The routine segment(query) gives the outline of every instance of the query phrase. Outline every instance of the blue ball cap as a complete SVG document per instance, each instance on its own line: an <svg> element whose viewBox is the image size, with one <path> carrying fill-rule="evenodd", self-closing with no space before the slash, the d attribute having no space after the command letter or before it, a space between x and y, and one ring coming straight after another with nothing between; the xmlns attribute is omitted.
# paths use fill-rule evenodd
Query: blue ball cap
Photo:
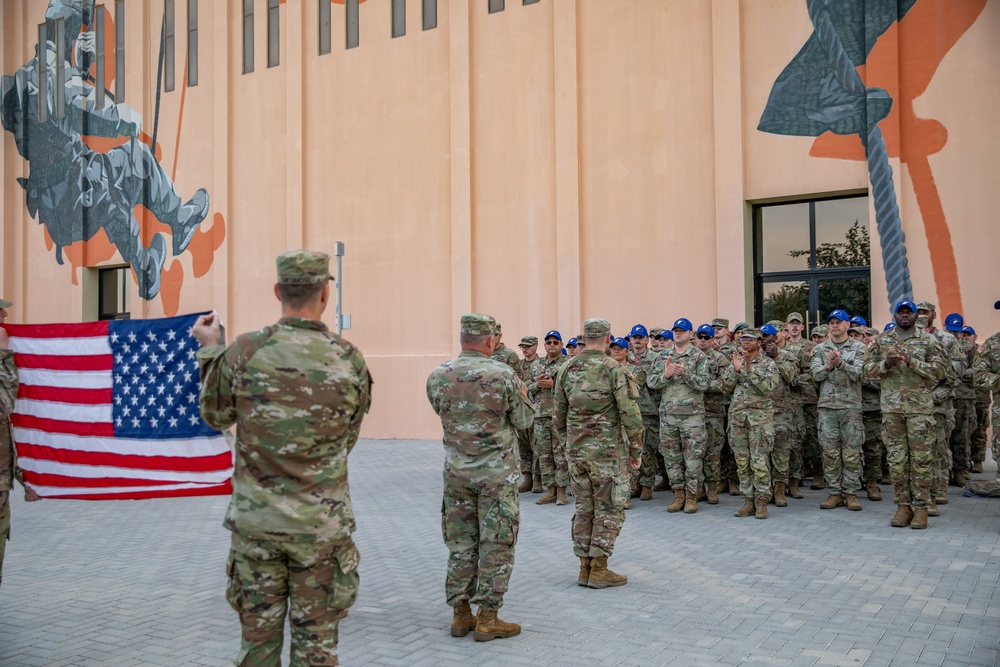
<svg viewBox="0 0 1000 667"><path fill-rule="evenodd" d="M543 338L543 340L550 338L557 338L561 343L562 339L560 332L556 330L552 330L547 332Z"/></svg>
<svg viewBox="0 0 1000 667"><path fill-rule="evenodd" d="M962 333L969 335L976 335L975 329L970 326L963 326L962 331Z"/></svg>
<svg viewBox="0 0 1000 667"><path fill-rule="evenodd" d="M776 335L777 331L775 327L769 324L764 324L760 329L761 335Z"/></svg>
<svg viewBox="0 0 1000 667"><path fill-rule="evenodd" d="M627 339L622 337L612 338L611 346L618 346L624 349L629 349L629 343Z"/></svg>
<svg viewBox="0 0 1000 667"><path fill-rule="evenodd" d="M686 331L692 331L693 327L692 323L686 318L680 318L676 320L670 330L679 329Z"/></svg>
<svg viewBox="0 0 1000 667"><path fill-rule="evenodd" d="M646 327L641 324L635 324L632 328L628 336L630 338L636 336L648 337L648 332Z"/></svg>
<svg viewBox="0 0 1000 667"><path fill-rule="evenodd" d="M891 322L887 324L886 324L883 330L884 331L888 331L893 329L897 327L896 326L895 322Z"/></svg>
<svg viewBox="0 0 1000 667"><path fill-rule="evenodd" d="M836 319L845 322L851 321L851 319L847 312L841 309L836 309L829 314L826 321L828 322L832 319Z"/></svg>
<svg viewBox="0 0 1000 667"><path fill-rule="evenodd" d="M907 300L902 300L896 304L893 312L897 313L903 308L907 308L912 311L910 312L917 313L917 307L914 302Z"/></svg>
<svg viewBox="0 0 1000 667"><path fill-rule="evenodd" d="M862 317L859 314L850 318L849 323L859 325L863 327L867 327L868 325L867 321Z"/></svg>
<svg viewBox="0 0 1000 667"><path fill-rule="evenodd" d="M955 313L951 313L945 319L945 326L946 330L955 333L961 332L964 325L964 319L961 314Z"/></svg>
<svg viewBox="0 0 1000 667"><path fill-rule="evenodd" d="M706 334L714 339L715 336L715 331L714 327L710 324L702 324L697 328L696 334Z"/></svg>
<svg viewBox="0 0 1000 667"><path fill-rule="evenodd" d="M569 340L566 344L567 347L577 347L578 345L578 338L574 337L570 339Z"/></svg>

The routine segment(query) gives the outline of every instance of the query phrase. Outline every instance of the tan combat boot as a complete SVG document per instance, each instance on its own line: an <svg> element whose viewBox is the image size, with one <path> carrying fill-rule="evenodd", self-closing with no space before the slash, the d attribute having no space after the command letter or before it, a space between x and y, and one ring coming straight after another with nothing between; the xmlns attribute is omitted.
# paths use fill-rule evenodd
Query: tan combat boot
<svg viewBox="0 0 1000 667"><path fill-rule="evenodd" d="M965 487L969 480L969 475L967 470L957 470L954 474L955 481L955 485L959 487Z"/></svg>
<svg viewBox="0 0 1000 667"><path fill-rule="evenodd" d="M591 563L592 559L589 557L580 557L580 569L578 577L578 586L587 587L591 571Z"/></svg>
<svg viewBox="0 0 1000 667"><path fill-rule="evenodd" d="M451 625L451 635L454 637L463 637L467 635L476 628L477 622L472 613L471 607L468 601L464 601L453 608L453 619Z"/></svg>
<svg viewBox="0 0 1000 667"><path fill-rule="evenodd" d="M940 516L940 512L934 499L931 498L927 509L927 513L929 517L936 517Z"/></svg>
<svg viewBox="0 0 1000 667"><path fill-rule="evenodd" d="M780 482L776 482L774 486L774 502L777 507L787 507L787 500L785 494L785 483Z"/></svg>
<svg viewBox="0 0 1000 667"><path fill-rule="evenodd" d="M983 473L983 462L974 462L970 469L972 473Z"/></svg>
<svg viewBox="0 0 1000 667"><path fill-rule="evenodd" d="M937 505L947 505L949 502L946 492L943 496L934 497L934 500Z"/></svg>
<svg viewBox="0 0 1000 667"><path fill-rule="evenodd" d="M476 641L488 641L499 638L508 638L520 634L521 629L519 625L514 623L507 623L499 619L496 610L486 611L480 607L474 636Z"/></svg>
<svg viewBox="0 0 1000 667"><path fill-rule="evenodd" d="M553 503L557 500L557 486L551 486L545 494L540 498L536 502L536 504L541 505Z"/></svg>
<svg viewBox="0 0 1000 667"><path fill-rule="evenodd" d="M531 491L534 484L533 477L534 476L530 473L524 475L524 479L518 488L518 493L523 493Z"/></svg>
<svg viewBox="0 0 1000 667"><path fill-rule="evenodd" d="M870 501L882 501L882 496L881 491L878 485L874 480L867 481L867 496Z"/></svg>
<svg viewBox="0 0 1000 667"><path fill-rule="evenodd" d="M692 514L697 512L697 504L699 497L698 495L687 491L683 508L684 513Z"/></svg>
<svg viewBox="0 0 1000 667"><path fill-rule="evenodd" d="M632 508L632 500L633 499L629 498L625 501L623 508L623 509L628 510Z"/></svg>
<svg viewBox="0 0 1000 667"><path fill-rule="evenodd" d="M851 511L860 511L863 509L856 495L852 494L844 494L843 498L846 505L847 509Z"/></svg>
<svg viewBox="0 0 1000 667"><path fill-rule="evenodd" d="M813 490L821 490L826 488L824 476L821 467L814 471L813 480L812 484L809 486Z"/></svg>
<svg viewBox="0 0 1000 667"><path fill-rule="evenodd" d="M596 557L591 559L591 567L590 574L587 586L591 588L600 589L625 585L627 582L627 576L615 573L607 568L607 557Z"/></svg>
<svg viewBox="0 0 1000 667"><path fill-rule="evenodd" d="M912 509L909 505L905 505L899 504L897 508L896 512L890 522L891 527L906 527L910 524L914 516Z"/></svg>
<svg viewBox="0 0 1000 667"><path fill-rule="evenodd" d="M710 504L719 504L718 487L718 482L707 482L707 502Z"/></svg>
<svg viewBox="0 0 1000 667"><path fill-rule="evenodd" d="M668 479L665 475L662 480L657 484L653 487L653 491L658 491L656 492L670 490L670 487Z"/></svg>
<svg viewBox="0 0 1000 667"><path fill-rule="evenodd" d="M681 511L685 507L686 496L685 489L675 490L675 500L668 506L667 511L673 513Z"/></svg>
<svg viewBox="0 0 1000 667"><path fill-rule="evenodd" d="M910 523L911 529L926 529L928 525L928 508L913 508L913 517Z"/></svg>
<svg viewBox="0 0 1000 667"><path fill-rule="evenodd" d="M767 519L768 517L767 506L770 500L765 496L757 496L755 503L755 518L760 519Z"/></svg>
<svg viewBox="0 0 1000 667"><path fill-rule="evenodd" d="M707 501L708 498L706 489L706 485L703 483L699 485L699 490L696 496L696 502L702 502Z"/></svg>
<svg viewBox="0 0 1000 667"><path fill-rule="evenodd" d="M734 496L740 496L741 494L738 481L728 480L728 491L729 495Z"/></svg>
<svg viewBox="0 0 1000 667"><path fill-rule="evenodd" d="M796 478L790 478L788 486L786 491L788 496L794 499L803 499L804 496L799 488L799 484L800 480Z"/></svg>
<svg viewBox="0 0 1000 667"><path fill-rule="evenodd" d="M531 489L531 493L543 493L543 488L542 484L541 475L535 475L533 479L533 485Z"/></svg>
<svg viewBox="0 0 1000 667"><path fill-rule="evenodd" d="M560 506L565 505L568 503L565 486L556 487L557 492L555 504Z"/></svg>
<svg viewBox="0 0 1000 667"><path fill-rule="evenodd" d="M647 501L652 500L652 488L648 486L641 486L640 501Z"/></svg>
<svg viewBox="0 0 1000 667"><path fill-rule="evenodd" d="M827 499L820 504L820 509L832 509L843 506L845 505L844 498L840 493L835 495L829 495Z"/></svg>
<svg viewBox="0 0 1000 667"><path fill-rule="evenodd" d="M747 517L753 515L755 512L755 505L753 499L748 497L744 497L744 505L741 509L734 513L734 516L739 517Z"/></svg>

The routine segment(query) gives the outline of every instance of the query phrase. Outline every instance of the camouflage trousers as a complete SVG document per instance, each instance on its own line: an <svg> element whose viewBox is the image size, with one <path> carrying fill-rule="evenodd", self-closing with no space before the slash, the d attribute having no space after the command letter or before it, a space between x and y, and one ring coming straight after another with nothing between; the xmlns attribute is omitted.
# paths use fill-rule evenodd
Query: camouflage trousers
<svg viewBox="0 0 1000 667"><path fill-rule="evenodd" d="M910 505L915 508L927 508L931 498L932 484L935 472L933 453L935 438L935 421L933 415L916 414L912 415L897 413L883 413L882 439L887 450L890 473L894 487L895 503L899 505Z"/></svg>
<svg viewBox="0 0 1000 667"><path fill-rule="evenodd" d="M518 429L516 432L520 465L520 471L525 475L533 474L534 469L534 460L532 448L532 443L533 439L532 432L532 427L527 429Z"/></svg>
<svg viewBox="0 0 1000 667"><path fill-rule="evenodd" d="M610 557L625 519L624 506L630 495L629 474L623 461L616 460L594 461L579 461L571 459L569 464L570 480L575 500L575 510L572 520L571 532L574 554L579 557Z"/></svg>
<svg viewBox="0 0 1000 667"><path fill-rule="evenodd" d="M882 458L884 449L881 437L881 428L882 420L880 411L863 411L862 416L862 422L864 430L864 442L862 447L863 461L863 475L866 482L878 482L882 475Z"/></svg>
<svg viewBox="0 0 1000 667"><path fill-rule="evenodd" d="M846 494L855 495L861 490L861 451L865 439L862 417L862 411L858 408L834 409L820 407L818 411L818 437L824 453L823 463L824 479L829 494L834 495Z"/></svg>
<svg viewBox="0 0 1000 667"><path fill-rule="evenodd" d="M721 461L722 451L725 439L724 432L724 418L723 414L713 415L706 414L705 419L705 425L707 437L703 467L704 477L707 482L718 482L722 481Z"/></svg>
<svg viewBox="0 0 1000 667"><path fill-rule="evenodd" d="M999 463L996 475L996 482L1000 485L1000 401L994 401L991 412L991 422L995 426L992 430L991 448L994 461Z"/></svg>
<svg viewBox="0 0 1000 667"><path fill-rule="evenodd" d="M805 429L805 424L803 411L801 403L794 405L790 413L791 417L791 428L789 452L789 458L788 477L800 480L803 478L803 441Z"/></svg>
<svg viewBox="0 0 1000 667"><path fill-rule="evenodd" d="M728 429L729 441L736 463L741 493L744 498L749 498L770 500L771 494L770 457L774 444L775 435L772 412L763 410L743 410L736 412L730 411Z"/></svg>
<svg viewBox="0 0 1000 667"><path fill-rule="evenodd" d="M769 458L772 483L787 483L789 475L791 444L795 432L793 419L789 408L784 407L775 409L773 422L774 426L774 444Z"/></svg>
<svg viewBox="0 0 1000 667"><path fill-rule="evenodd" d="M977 401L975 405L976 415L976 425L970 438L970 459L972 463L983 463L985 460L985 455L987 443L987 433L990 427L990 408L989 403L983 403Z"/></svg>
<svg viewBox="0 0 1000 667"><path fill-rule="evenodd" d="M947 497L950 473L952 466L952 456L949 447L950 434L955 425L954 418L951 414L938 412L934 414L935 426L933 431L934 439L932 452L933 456L934 475L932 482L932 493L934 497Z"/></svg>
<svg viewBox="0 0 1000 667"><path fill-rule="evenodd" d="M568 486L568 466L564 443L555 430L551 418L537 418L533 425L533 449L535 457L538 462L543 487L548 488L553 486L564 487Z"/></svg>
<svg viewBox="0 0 1000 667"><path fill-rule="evenodd" d="M803 465L811 468L815 473L822 470L823 453L818 440L818 408L816 403L804 403L802 407L804 427L802 442L803 442Z"/></svg>
<svg viewBox="0 0 1000 667"><path fill-rule="evenodd" d="M444 495L442 503L442 531L445 544L449 551L445 588L447 604L454 607L467 600L488 611L498 610L503 604L503 598L508 588L513 565L520 520L517 486L503 478L485 481L475 481L446 470L444 474Z"/></svg>
<svg viewBox="0 0 1000 667"><path fill-rule="evenodd" d="M949 441L950 450L952 455L952 470L967 472L971 466L971 435L976 425L975 399L955 399L955 427L952 432Z"/></svg>
<svg viewBox="0 0 1000 667"><path fill-rule="evenodd" d="M700 484L703 478L703 462L707 440L707 433L703 414L687 415L673 415L661 413L659 418L660 426L659 440L661 452L663 456L669 483L674 490L684 489L691 493L698 493Z"/></svg>
<svg viewBox="0 0 1000 667"><path fill-rule="evenodd" d="M657 457L659 438L659 414L643 414L642 418L644 429L644 440L641 464L639 470L631 473L634 479L637 475L639 485L643 486L652 487L656 485Z"/></svg>
<svg viewBox="0 0 1000 667"><path fill-rule="evenodd" d="M0 491L0 585L2 585L2 581L3 563L5 554L6 544L9 539L10 533L10 522L11 518L9 500L9 491Z"/></svg>
<svg viewBox="0 0 1000 667"><path fill-rule="evenodd" d="M226 600L238 612L242 628L242 642L236 663L238 667L280 667L286 612L291 626L290 667L328 666L337 665L338 625L357 598L359 585L358 565L359 554L352 540L317 544L300 544L251 539L233 533L227 565L228 582Z"/></svg>

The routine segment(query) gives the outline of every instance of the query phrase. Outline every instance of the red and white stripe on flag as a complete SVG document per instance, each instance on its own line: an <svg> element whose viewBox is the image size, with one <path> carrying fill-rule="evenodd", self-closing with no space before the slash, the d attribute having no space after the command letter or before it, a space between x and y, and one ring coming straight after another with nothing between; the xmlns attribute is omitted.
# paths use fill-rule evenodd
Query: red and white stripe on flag
<svg viewBox="0 0 1000 667"><path fill-rule="evenodd" d="M11 421L18 460L25 482L42 498L105 500L231 494L232 451L223 434L208 427L198 416L196 344L188 332L196 315L157 320L40 325L5 325L18 370L20 384Z"/></svg>

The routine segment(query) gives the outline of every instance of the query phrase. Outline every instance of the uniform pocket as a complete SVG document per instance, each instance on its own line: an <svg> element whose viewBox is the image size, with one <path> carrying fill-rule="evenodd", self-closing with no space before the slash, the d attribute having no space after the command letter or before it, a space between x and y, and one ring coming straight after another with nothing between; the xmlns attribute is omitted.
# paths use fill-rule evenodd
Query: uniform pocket
<svg viewBox="0 0 1000 667"><path fill-rule="evenodd" d="M504 546L512 546L516 545L519 528L519 501L516 493L507 493L502 497L496 500L481 523L481 528L483 539Z"/></svg>
<svg viewBox="0 0 1000 667"><path fill-rule="evenodd" d="M241 613L243 609L242 598L242 587L237 570L235 559L235 553L231 551L228 557L226 567L227 579L226 598L228 603L236 612Z"/></svg>
<svg viewBox="0 0 1000 667"><path fill-rule="evenodd" d="M355 544L351 542L349 547L333 555L333 569L328 598L328 608L334 610L347 610L353 605L358 596L360 579L358 571L360 555Z"/></svg>
<svg viewBox="0 0 1000 667"><path fill-rule="evenodd" d="M625 471L614 474L611 479L611 502L613 507L619 508L623 508L631 495L630 474Z"/></svg>

